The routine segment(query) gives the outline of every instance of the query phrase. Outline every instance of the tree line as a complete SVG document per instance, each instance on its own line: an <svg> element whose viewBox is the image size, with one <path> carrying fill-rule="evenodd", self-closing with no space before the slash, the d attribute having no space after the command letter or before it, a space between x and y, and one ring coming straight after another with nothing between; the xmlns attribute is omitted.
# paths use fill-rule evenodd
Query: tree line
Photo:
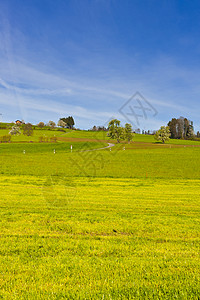
<svg viewBox="0 0 200 300"><path fill-rule="evenodd" d="M59 127L73 129L75 124L74 118L71 116L67 117L60 118L58 122L57 121L57 126ZM56 127L56 123L55 122L50 120L47 124L47 126L48 126L53 129L54 128ZM40 128L41 128L45 127L45 123L44 122L40 122L36 125Z"/></svg>
<svg viewBox="0 0 200 300"><path fill-rule="evenodd" d="M26 123L23 121L19 121L18 119L19 122L12 126L11 130L9 131L9 135L20 135L23 132L24 135L31 136L33 135L33 130L35 127L30 123ZM74 120L72 116L71 116L64 118L60 118L57 124L58 127L67 128L73 129L73 128L75 124ZM42 129L43 128L46 126L52 128L50 129L54 129L56 127L56 123L55 122L50 120L45 126L45 123L43 122L39 122L37 125L37 127ZM21 131L22 129L22 132Z"/></svg>
<svg viewBox="0 0 200 300"><path fill-rule="evenodd" d="M195 139L194 129L193 122L183 117L173 118L168 122L167 126L161 126L161 128L155 132L154 138L158 141L164 143L171 138L174 139ZM107 131L107 136L113 139L117 140L118 143L123 140L129 142L133 140L134 134L138 132L138 129L133 131L131 124L126 123L124 127L122 126L120 121L116 119L112 119L109 123L107 128L103 126L93 126L92 131ZM57 126L63 128L68 128L73 129L75 124L73 116L65 117L59 119ZM33 125L30 123L25 124L20 121L22 123L21 127L23 131L23 134L29 136L33 135ZM49 121L46 125L42 122L40 122L36 125L40 128L47 126L52 129L56 127L56 123L53 121ZM21 134L19 125L13 125L9 133L11 135L17 135ZM200 139L200 134L198 131L196 137ZM149 130L144 134L151 134Z"/></svg>
<svg viewBox="0 0 200 300"><path fill-rule="evenodd" d="M193 139L195 138L193 122L183 117L179 117L181 118L172 118L172 120L168 122L168 126L161 126L161 128L155 132L154 137L157 141L162 141L160 142L164 143L171 138L174 139ZM120 126L120 121L116 119L114 119L109 122L108 127L108 134L107 134L111 139L115 139L118 143L122 140L125 140L129 142L133 139L134 133L131 124L126 123L124 128ZM200 133L198 131L197 133L197 137L200 137ZM95 128L93 126L93 130L95 129L96 131L96 125ZM148 135L151 132L147 132Z"/></svg>
<svg viewBox="0 0 200 300"><path fill-rule="evenodd" d="M168 122L168 126L171 134L171 138L174 139L189 139L194 137L194 130L193 121L188 120L187 118L181 117L179 118L172 118L172 120Z"/></svg>
<svg viewBox="0 0 200 300"><path fill-rule="evenodd" d="M120 126L120 121L116 119L114 119L110 121L108 125L108 131L107 136L113 139L117 140L118 143L120 143L120 141L124 140L129 142L133 140L134 135L131 124L127 123L126 122L125 127Z"/></svg>
<svg viewBox="0 0 200 300"><path fill-rule="evenodd" d="M161 126L161 128L156 132L155 136L154 136L157 141L162 141L163 144L171 138L174 139L190 139L194 140L195 139L195 135L194 130L193 121L187 120L189 119L182 117L178 117L180 118L172 118L172 120L168 122L168 126ZM198 131L197 134L197 138L200 137L200 135Z"/></svg>

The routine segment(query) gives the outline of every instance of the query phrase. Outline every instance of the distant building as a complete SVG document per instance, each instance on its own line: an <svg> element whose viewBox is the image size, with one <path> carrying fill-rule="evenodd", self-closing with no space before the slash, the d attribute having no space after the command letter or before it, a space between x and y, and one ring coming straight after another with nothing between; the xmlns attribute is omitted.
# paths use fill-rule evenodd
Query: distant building
<svg viewBox="0 0 200 300"><path fill-rule="evenodd" d="M17 120L14 122L18 125L21 125L22 123L22 121L18 120Z"/></svg>

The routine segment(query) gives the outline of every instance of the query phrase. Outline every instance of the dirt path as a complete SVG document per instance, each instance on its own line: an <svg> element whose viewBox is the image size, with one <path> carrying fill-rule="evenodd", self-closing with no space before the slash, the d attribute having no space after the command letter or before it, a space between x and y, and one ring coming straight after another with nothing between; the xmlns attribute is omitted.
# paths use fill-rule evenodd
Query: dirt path
<svg viewBox="0 0 200 300"><path fill-rule="evenodd" d="M115 147L115 144L109 143L108 142L108 146L100 148L92 149L85 150L81 150L80 152L84 152L93 151L101 150L113 147L114 145Z"/></svg>

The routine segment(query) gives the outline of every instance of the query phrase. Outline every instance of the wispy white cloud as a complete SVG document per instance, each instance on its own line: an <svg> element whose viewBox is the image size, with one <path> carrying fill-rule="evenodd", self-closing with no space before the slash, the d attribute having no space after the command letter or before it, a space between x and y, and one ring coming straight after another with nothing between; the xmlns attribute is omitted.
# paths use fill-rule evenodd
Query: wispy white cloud
<svg viewBox="0 0 200 300"><path fill-rule="evenodd" d="M9 23L4 18L4 34L2 35L4 46L0 46L0 53L2 53L0 60L0 103L10 107L18 107L21 111L21 115L24 119L28 119L31 111L41 111L60 115L64 112L68 112L78 118L88 120L88 123L97 121L102 124L111 117L114 112L116 117L122 118L118 112L119 108L137 91L141 92L153 106L155 106L159 113L159 118L163 118L171 113L179 115L190 114L192 118L198 118L198 113L195 107L196 101L191 101L189 110L186 100L183 101L183 94L173 81L179 80L190 88L192 93L198 93L199 89L199 72L178 66L169 58L162 57L148 66L143 67L140 73L136 74L131 70L126 74L116 75L112 67L107 66L105 78L97 79L93 73L86 76L61 72L55 66L51 66L51 60L48 66L36 65L26 60L26 51L19 56L14 53L12 42L12 37L10 33ZM162 125L162 120L148 118L147 122L152 129L159 124ZM100 62L96 61L97 67ZM89 107L89 98L91 104Z"/></svg>
<svg viewBox="0 0 200 300"><path fill-rule="evenodd" d="M22 64L16 63L11 75L6 69L0 70L0 103L13 108L19 106L19 98L20 100L20 108L23 119L28 119L31 111L40 111L61 116L65 112L69 112L77 118L91 121L96 123L104 124L113 114L120 119L123 119L118 111L122 104L129 99L132 95L122 89L119 88L119 84L113 77L112 87L116 84L116 90L110 89L108 84L104 82L105 86L101 82L101 87L93 85L92 80L85 80L85 84L79 82L74 80L70 80L64 76L60 76L44 72L35 68L31 67L27 64ZM183 115L188 113L188 107L168 101L168 95L160 94L162 101L153 96L147 97L149 102L156 107L156 109L164 114L165 110L176 112L178 114ZM77 100L80 96L91 98L93 96L105 102L106 111L95 109L95 107L89 108L83 102L82 106ZM149 127L153 129L157 126L157 128L162 124L162 120L151 118L147 120L142 120L142 128L147 129L149 123ZM193 117L197 117L199 112L194 108L190 107L190 113ZM152 87L148 87L144 96L155 93L152 92ZM68 99L70 96L74 96L75 101L73 105ZM138 85L145 84L146 80L145 75L142 83L142 80ZM58 101L58 97L64 97L65 101Z"/></svg>
<svg viewBox="0 0 200 300"><path fill-rule="evenodd" d="M125 100L129 99L132 95L120 88L119 82L115 82L116 90L110 89L106 82L100 83L101 87L93 85L92 79L87 79L84 84L78 82L79 79L73 81L62 76L57 76L53 74L44 72L31 67L26 64L21 64L17 63L13 69L12 77L6 67L0 70L0 85L3 87L16 93L27 95L44 95L48 96L55 95L80 94L84 93L86 95L90 96L90 93L94 92L98 95L112 96L113 101L115 101L115 97L120 98ZM189 109L183 105L177 105L170 101L162 101L157 99L151 98L151 100L149 99L153 104L161 106L184 111ZM144 78L140 78L140 82L134 84L134 87L142 86L142 80L145 87L147 79L145 75ZM152 82L152 78L149 78L149 82L153 85L144 89L151 92L152 88L155 84L156 79L154 77L154 83ZM189 74L183 76L186 78L197 77L199 74ZM138 89L136 89L131 92L135 93ZM181 70L176 72L182 74ZM114 76L111 81L115 81ZM131 89L131 84L129 87L129 92Z"/></svg>
<svg viewBox="0 0 200 300"><path fill-rule="evenodd" d="M111 115L107 112L102 112L98 111L98 112L92 110L86 109L83 107L76 105L71 105L64 103L60 103L54 100L45 100L40 98L36 98L34 99L29 97L25 97L21 96L21 101L23 106L25 110L33 111L38 111L49 112L60 115L63 115L64 112L69 112L73 115L77 117L88 119L95 119L100 121L102 118L107 118ZM0 103L2 104L13 108L17 108L18 104L14 95L10 93L4 93L0 90Z"/></svg>
<svg viewBox="0 0 200 300"><path fill-rule="evenodd" d="M48 96L55 95L64 95L71 94L72 92L72 90L68 88L59 89L35 88L36 89L30 88L23 88L19 87L16 85L7 83L6 81L0 78L0 86L1 86L7 89L7 90L14 91L17 93L25 95L31 95L35 96L36 95L44 95Z"/></svg>

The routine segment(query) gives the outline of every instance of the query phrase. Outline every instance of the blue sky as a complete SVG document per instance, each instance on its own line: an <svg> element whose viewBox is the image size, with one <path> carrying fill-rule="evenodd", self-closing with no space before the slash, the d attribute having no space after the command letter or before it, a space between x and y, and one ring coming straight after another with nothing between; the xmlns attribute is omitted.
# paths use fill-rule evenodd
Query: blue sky
<svg viewBox="0 0 200 300"><path fill-rule="evenodd" d="M60 117L71 115L75 118L76 127L87 129L95 125L104 125L113 117L120 119L123 123L130 119L134 128L139 127L143 129L158 129L161 125L165 125L173 117L184 116L194 121L195 130L200 130L200 117L199 110L200 86L200 1L165 1L153 0L149 1L123 0L23 0L0 0L0 105L1 121L14 121L18 119L23 119L27 122L37 123L41 121L47 122L51 120L57 122ZM140 92L139 99L137 94L131 101L127 102L136 92ZM142 112L141 105L146 108L146 115ZM125 106L126 111L122 114L120 109ZM134 114L130 114L131 107Z"/></svg>

